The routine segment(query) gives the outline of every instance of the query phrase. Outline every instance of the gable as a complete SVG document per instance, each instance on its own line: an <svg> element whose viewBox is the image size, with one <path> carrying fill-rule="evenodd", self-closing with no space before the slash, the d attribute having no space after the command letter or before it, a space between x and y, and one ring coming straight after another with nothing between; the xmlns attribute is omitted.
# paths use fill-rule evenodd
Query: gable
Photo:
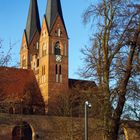
<svg viewBox="0 0 140 140"><path fill-rule="evenodd" d="M59 32L58 34L58 31L60 28L60 32L61 36L59 37L67 38L68 40L68 36L66 28L64 23L61 18L59 14L58 14L55 19L53 25L52 23L52 27L50 31L50 35L53 36L58 36Z"/></svg>
<svg viewBox="0 0 140 140"><path fill-rule="evenodd" d="M32 96L34 101L33 101L36 105L43 104L44 104L43 101L40 90L36 81L33 71L29 70L17 69L16 68L0 67L0 101L10 101L17 102L24 98L26 96Z"/></svg>

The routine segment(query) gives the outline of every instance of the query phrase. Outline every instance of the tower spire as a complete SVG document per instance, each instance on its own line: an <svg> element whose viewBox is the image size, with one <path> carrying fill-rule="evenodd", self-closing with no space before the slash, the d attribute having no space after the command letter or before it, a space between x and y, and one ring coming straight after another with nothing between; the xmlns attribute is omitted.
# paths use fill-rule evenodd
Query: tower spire
<svg viewBox="0 0 140 140"><path fill-rule="evenodd" d="M46 11L46 16L45 14L46 18L49 31L50 32L55 21L57 16L59 15L61 19L65 29L66 30L64 21L63 16L61 5L61 4L60 0L48 0Z"/></svg>
<svg viewBox="0 0 140 140"><path fill-rule="evenodd" d="M28 16L26 26L25 32L26 32L27 39L27 43L30 44L32 39L34 36L34 35L36 32L37 30L40 34L41 29L40 24L39 13L38 9L37 0L30 0L30 4Z"/></svg>

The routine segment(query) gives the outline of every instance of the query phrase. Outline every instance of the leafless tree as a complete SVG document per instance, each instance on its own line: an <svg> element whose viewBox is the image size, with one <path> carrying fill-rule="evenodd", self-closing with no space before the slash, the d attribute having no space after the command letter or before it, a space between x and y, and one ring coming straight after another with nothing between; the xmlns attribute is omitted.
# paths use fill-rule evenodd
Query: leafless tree
<svg viewBox="0 0 140 140"><path fill-rule="evenodd" d="M12 60L12 50L16 43L13 43L13 45L10 41L9 46L8 50L7 51L3 45L3 41L4 40L0 39L0 67L8 66L8 65ZM6 96L4 92L2 87L0 86L0 104L2 105L4 101L9 103L10 102L9 97ZM11 80L9 79L8 79L8 75L4 75L3 71L0 71L0 75L2 75L2 77L0 77L1 81L0 79L0 84L1 86L1 82L4 82L4 80ZM7 111L2 107L0 107L0 111L3 112L4 110Z"/></svg>
<svg viewBox="0 0 140 140"><path fill-rule="evenodd" d="M126 102L127 96L128 91L129 93L129 87L131 84L131 80L134 84L134 81L139 80L139 62L140 50L139 52L140 44L140 40L139 42L140 36L140 5L137 4L137 1L115 0L114 1L110 0L100 0L95 4L91 4L84 13L83 18L84 23L92 23L93 35L92 40L91 38L92 43L92 47L86 47L81 51L85 55L84 60L85 64L84 65L84 69L81 74L82 76L87 78L91 78L95 80L98 86L98 94L103 98L102 106L103 108L101 112L103 117L103 123L102 127L104 132L103 140L117 140L119 127L121 118L124 110L124 106Z"/></svg>
<svg viewBox="0 0 140 140"><path fill-rule="evenodd" d="M11 52L13 45L10 43L9 49L6 51L3 45L3 40L0 39L0 66L7 66L8 63L11 59Z"/></svg>

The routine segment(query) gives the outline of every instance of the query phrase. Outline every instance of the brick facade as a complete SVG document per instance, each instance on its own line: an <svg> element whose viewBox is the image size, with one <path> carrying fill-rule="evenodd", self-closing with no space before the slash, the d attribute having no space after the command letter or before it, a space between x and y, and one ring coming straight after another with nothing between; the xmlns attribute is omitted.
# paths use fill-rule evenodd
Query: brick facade
<svg viewBox="0 0 140 140"><path fill-rule="evenodd" d="M48 109L51 104L53 104L54 100L56 100L56 96L63 93L66 93L68 89L68 41L67 32L64 24L62 15L58 14L57 14L51 27L51 29L48 29L48 25L47 23L46 16L45 15L42 24L41 33L37 32L34 33L32 40L31 39L29 44L27 41L26 36L26 30L23 35L21 50L20 55L20 67L26 69L31 69L33 70L39 85L44 101L46 105L46 112L48 112ZM56 54L55 50L56 45L59 45L60 52L59 53L61 54ZM56 60L59 59L61 60Z"/></svg>
<svg viewBox="0 0 140 140"><path fill-rule="evenodd" d="M32 140L79 140L83 140L84 138L84 118L58 117L37 116L30 115L30 116L25 115L27 116L21 115L23 116L18 115L14 115L0 114L0 140L11 140L12 138L12 133L14 129L19 123L20 122L26 122L30 125L32 132ZM139 133L140 126L139 122L129 122L129 120L126 124L126 121L121 127L122 131L121 134L123 134L125 138L127 140L126 137L129 140L140 140L140 131ZM102 132L101 129L97 128L97 124L98 126L100 122L99 120L90 118L89 121L89 140L102 140L103 138Z"/></svg>

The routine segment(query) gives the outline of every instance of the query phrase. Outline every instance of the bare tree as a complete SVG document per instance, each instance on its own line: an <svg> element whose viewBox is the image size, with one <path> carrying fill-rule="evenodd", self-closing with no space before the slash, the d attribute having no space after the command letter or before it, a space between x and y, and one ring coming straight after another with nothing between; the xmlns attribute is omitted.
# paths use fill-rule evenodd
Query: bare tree
<svg viewBox="0 0 140 140"><path fill-rule="evenodd" d="M0 38L0 66L6 66L11 59L11 52L12 48L11 43L9 49L6 53L3 46L3 42Z"/></svg>
<svg viewBox="0 0 140 140"><path fill-rule="evenodd" d="M92 29L94 29L92 40L93 44L91 48L87 47L81 51L85 56L84 60L85 64L84 67L84 71L82 68L82 76L88 78L90 77L95 80L98 86L98 93L103 99L102 105L103 109L102 109L103 123L102 127L104 132L103 140L117 140L120 122L124 110L124 106L126 102L126 96L129 90L128 86L130 85L130 81L135 81L139 79L139 58L140 54L139 50L140 46L139 42L140 32L140 7L137 3L137 1L115 0L116 1L108 0L101 0L95 4L97 5L91 4L85 12L83 16L84 23L88 23L91 22L92 24ZM96 29L93 25L96 23L97 27Z"/></svg>

